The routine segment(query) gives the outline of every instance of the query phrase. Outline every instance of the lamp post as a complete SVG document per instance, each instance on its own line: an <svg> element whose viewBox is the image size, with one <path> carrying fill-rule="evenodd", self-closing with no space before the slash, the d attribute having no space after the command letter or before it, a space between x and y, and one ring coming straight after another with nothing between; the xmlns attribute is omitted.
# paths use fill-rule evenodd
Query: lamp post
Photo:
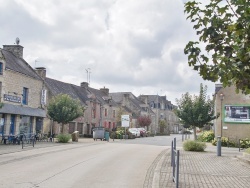
<svg viewBox="0 0 250 188"><path fill-rule="evenodd" d="M222 93L220 94L221 106L221 138L222 138L223 124L223 119L222 121L223 116L223 112L222 105L224 98L224 94Z"/></svg>

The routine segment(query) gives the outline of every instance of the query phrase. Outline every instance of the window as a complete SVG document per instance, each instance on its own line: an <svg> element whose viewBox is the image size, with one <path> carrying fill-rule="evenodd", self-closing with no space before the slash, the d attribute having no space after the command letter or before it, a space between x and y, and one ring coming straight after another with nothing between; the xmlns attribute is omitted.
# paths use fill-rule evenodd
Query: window
<svg viewBox="0 0 250 188"><path fill-rule="evenodd" d="M115 110L113 110L113 118L115 118Z"/></svg>
<svg viewBox="0 0 250 188"><path fill-rule="evenodd" d="M107 109L105 109L105 117L107 117Z"/></svg>
<svg viewBox="0 0 250 188"><path fill-rule="evenodd" d="M0 62L0 75L4 74L3 73L3 63Z"/></svg>
<svg viewBox="0 0 250 188"><path fill-rule="evenodd" d="M2 101L2 82L0 82L0 101Z"/></svg>
<svg viewBox="0 0 250 188"><path fill-rule="evenodd" d="M28 103L28 88L25 88L24 86L23 91L23 98L22 103L25 105L29 104Z"/></svg>

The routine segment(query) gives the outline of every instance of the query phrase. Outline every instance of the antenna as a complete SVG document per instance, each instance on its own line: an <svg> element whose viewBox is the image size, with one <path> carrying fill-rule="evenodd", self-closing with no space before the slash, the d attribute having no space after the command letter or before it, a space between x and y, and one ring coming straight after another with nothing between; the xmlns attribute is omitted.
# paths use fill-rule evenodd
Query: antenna
<svg viewBox="0 0 250 188"><path fill-rule="evenodd" d="M90 75L91 71L90 70L92 69L88 68L86 70L85 68L87 75L87 83L91 84L90 83Z"/></svg>
<svg viewBox="0 0 250 188"><path fill-rule="evenodd" d="M17 36L16 40L16 44L19 45L20 41L20 40Z"/></svg>

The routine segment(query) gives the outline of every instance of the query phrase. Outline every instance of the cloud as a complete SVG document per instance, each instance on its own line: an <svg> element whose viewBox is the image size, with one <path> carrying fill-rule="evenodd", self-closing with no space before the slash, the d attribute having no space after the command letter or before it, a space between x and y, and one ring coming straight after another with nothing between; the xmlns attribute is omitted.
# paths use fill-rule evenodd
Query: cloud
<svg viewBox="0 0 250 188"><path fill-rule="evenodd" d="M199 75L188 66L186 57L182 51L189 40L197 39L191 25L186 19L184 13L184 1L180 0L86 0L74 0L74 4L66 0L42 1L0 0L0 10L3 16L0 17L1 28L0 33L0 38L3 44L13 44L17 36L21 39L20 44L24 46L24 59L33 66L42 66L47 68L47 77L78 85L83 81L87 81L87 75L85 69L90 68L90 86L98 89L104 86L109 87L111 92L130 91L136 95L143 94L160 94L165 95L173 102L185 92L199 93L199 83L206 83L209 87L209 94L213 91L214 83L204 82Z"/></svg>

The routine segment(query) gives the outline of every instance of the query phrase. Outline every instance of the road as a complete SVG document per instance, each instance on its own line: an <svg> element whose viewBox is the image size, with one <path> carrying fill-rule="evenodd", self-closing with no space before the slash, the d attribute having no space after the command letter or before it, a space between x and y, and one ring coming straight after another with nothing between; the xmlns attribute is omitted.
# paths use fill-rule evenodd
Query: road
<svg viewBox="0 0 250 188"><path fill-rule="evenodd" d="M69 144L51 147L37 149L33 149L1 155L0 156L0 187L7 188L32 188L36 187L43 188L79 188L98 188L115 187L138 188L143 186L147 172L150 167L158 155L170 148L171 141L172 137L161 136L161 137L138 138L134 140L126 140L105 142L101 141L94 141L86 143ZM156 176L154 180L158 181Z"/></svg>

